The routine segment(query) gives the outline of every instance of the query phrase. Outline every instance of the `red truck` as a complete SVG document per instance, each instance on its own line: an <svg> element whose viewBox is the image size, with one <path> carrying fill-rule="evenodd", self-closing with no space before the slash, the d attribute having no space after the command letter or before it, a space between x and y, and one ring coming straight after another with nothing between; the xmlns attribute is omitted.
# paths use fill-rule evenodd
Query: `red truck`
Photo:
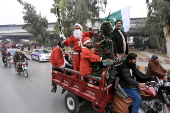
<svg viewBox="0 0 170 113"><path fill-rule="evenodd" d="M94 85L82 80L79 72L71 69L65 68L56 67L54 68L61 69L63 72L56 71L52 69L52 80L53 84L58 85L67 90L68 92L65 96L65 102L67 110L71 113L76 113L78 112L80 108L80 104L83 100L87 100L93 103L92 104L93 109L94 109L100 113L109 113L110 106L113 106L113 83L109 84L106 83L107 79L106 74L107 76L107 71L109 70L109 66L106 66L103 72L101 77L95 77L91 75L82 76L85 78L88 78L98 82L99 83L98 85ZM67 75L68 72L74 74L72 75L76 74L78 77L79 78L75 78L72 76ZM115 60L113 65L117 64L121 64L123 62L116 61Z"/></svg>

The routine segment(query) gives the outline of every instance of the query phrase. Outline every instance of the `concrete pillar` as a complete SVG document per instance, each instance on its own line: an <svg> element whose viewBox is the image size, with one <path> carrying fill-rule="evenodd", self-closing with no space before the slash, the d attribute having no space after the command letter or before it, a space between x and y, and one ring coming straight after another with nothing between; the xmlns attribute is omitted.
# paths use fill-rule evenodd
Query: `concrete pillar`
<svg viewBox="0 0 170 113"><path fill-rule="evenodd" d="M167 56L169 60L170 58L170 33L169 35L168 31L170 28L169 24L168 26L167 24L165 28L164 26L163 32L164 30L164 35L166 39L166 43L167 51Z"/></svg>

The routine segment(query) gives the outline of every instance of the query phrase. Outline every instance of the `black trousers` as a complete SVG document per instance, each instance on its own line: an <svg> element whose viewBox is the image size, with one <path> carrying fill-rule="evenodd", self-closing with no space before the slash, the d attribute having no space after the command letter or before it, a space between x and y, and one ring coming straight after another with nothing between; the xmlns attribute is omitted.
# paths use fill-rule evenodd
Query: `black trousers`
<svg viewBox="0 0 170 113"><path fill-rule="evenodd" d="M65 68L73 69L73 67L71 65L67 64L65 64ZM55 72L56 71L60 71L58 72L64 73L62 70L54 67ZM73 73L67 72L66 73L66 74L71 76L72 74Z"/></svg>

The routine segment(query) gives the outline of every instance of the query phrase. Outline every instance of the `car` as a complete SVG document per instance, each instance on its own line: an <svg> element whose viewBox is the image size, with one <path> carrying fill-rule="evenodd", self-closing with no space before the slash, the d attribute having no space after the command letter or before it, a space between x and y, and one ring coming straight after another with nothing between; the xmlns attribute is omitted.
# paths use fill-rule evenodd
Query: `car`
<svg viewBox="0 0 170 113"><path fill-rule="evenodd" d="M34 60L38 60L39 62L44 61L50 61L50 57L51 53L48 49L33 49L31 55L31 59Z"/></svg>

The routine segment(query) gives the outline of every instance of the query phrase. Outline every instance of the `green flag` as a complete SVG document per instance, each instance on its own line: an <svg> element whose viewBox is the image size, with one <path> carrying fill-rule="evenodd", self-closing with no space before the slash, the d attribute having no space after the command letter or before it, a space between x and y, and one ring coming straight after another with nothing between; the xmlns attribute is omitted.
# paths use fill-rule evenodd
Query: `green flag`
<svg viewBox="0 0 170 113"><path fill-rule="evenodd" d="M125 32L129 31L130 25L130 7L131 6L127 7L121 10L119 10L109 15L107 16L109 17L105 17L103 20L104 21L110 21L113 27L115 26L115 22L116 20L120 20L124 22L123 23L121 30L125 31Z"/></svg>

